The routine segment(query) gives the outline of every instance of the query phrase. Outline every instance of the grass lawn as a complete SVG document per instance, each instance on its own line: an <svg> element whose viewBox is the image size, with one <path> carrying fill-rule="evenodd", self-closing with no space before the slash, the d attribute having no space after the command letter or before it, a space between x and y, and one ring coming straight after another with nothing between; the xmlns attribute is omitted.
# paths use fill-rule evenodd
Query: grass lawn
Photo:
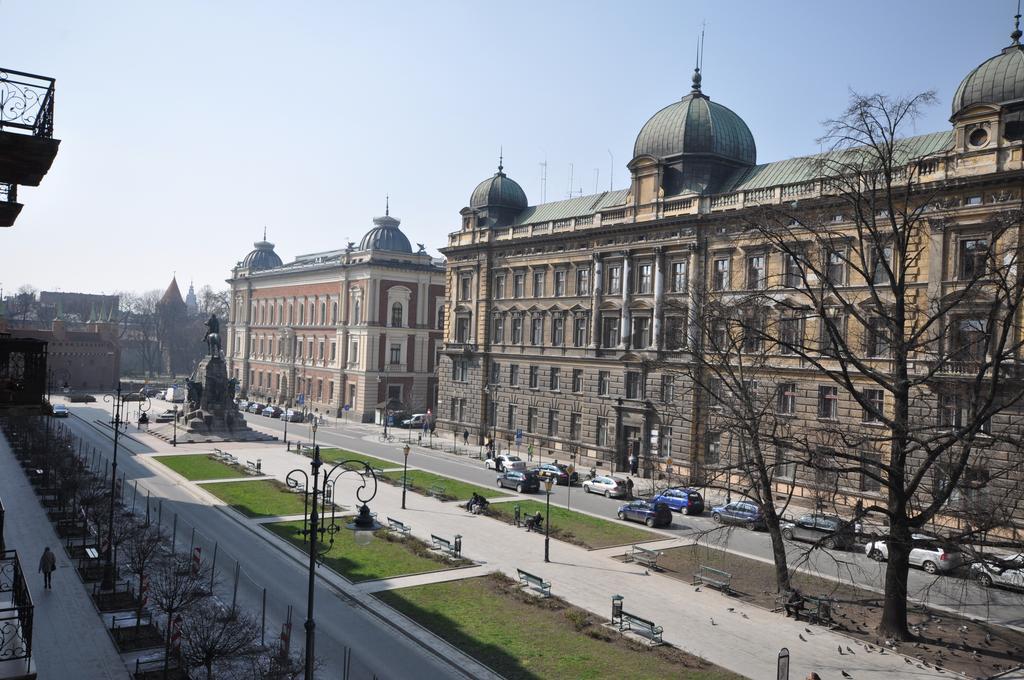
<svg viewBox="0 0 1024 680"><path fill-rule="evenodd" d="M201 485L202 488L212 493L237 510L250 517L260 517L302 514L304 510L303 495L289 491L283 482L269 479L254 481L210 483Z"/></svg>
<svg viewBox="0 0 1024 680"><path fill-rule="evenodd" d="M245 473L237 468L219 461L206 454L197 454L193 455L155 456L154 459L190 480L205 480L244 477Z"/></svg>
<svg viewBox="0 0 1024 680"><path fill-rule="evenodd" d="M604 621L555 597L542 599L523 592L518 585L502 575L494 574L485 577L379 592L375 596L511 680L616 678L627 677L632 679L733 680L740 677L670 646L650 647L622 637L618 632L601 626Z"/></svg>
<svg viewBox="0 0 1024 680"><path fill-rule="evenodd" d="M401 463L385 460L339 448L320 448L321 459L326 463L334 464L346 460L357 460L362 461L374 468L386 469L391 468L402 467ZM348 467L354 468L359 467L351 463Z"/></svg>
<svg viewBox="0 0 1024 680"><path fill-rule="evenodd" d="M344 528L334 535L334 544L324 559L326 565L351 581L356 582L442 570L457 566L472 564L469 560L448 561L441 556L430 552L427 545L413 537L399 538L387 531L377 532L373 541L368 546L357 546L354 541L355 533ZM271 523L262 526L302 549L309 549L301 536L302 521ZM353 517L349 516L336 520L341 527L351 521Z"/></svg>
<svg viewBox="0 0 1024 680"><path fill-rule="evenodd" d="M550 535L554 538L592 549L645 541L658 540L664 537L640 528L637 524L615 520L606 520L552 505L550 511L551 526ZM497 516L504 521L512 522L515 502L492 504L488 510L488 514ZM519 502L523 518L539 512L545 517L545 502L529 500Z"/></svg>
<svg viewBox="0 0 1024 680"><path fill-rule="evenodd" d="M459 481L429 472L420 470L409 470L407 475L411 490L425 495L430 487L435 485L445 487L444 500L468 500L474 491L486 498L500 497L509 495L495 488L490 488ZM384 477L400 486L403 475L402 471L384 473Z"/></svg>

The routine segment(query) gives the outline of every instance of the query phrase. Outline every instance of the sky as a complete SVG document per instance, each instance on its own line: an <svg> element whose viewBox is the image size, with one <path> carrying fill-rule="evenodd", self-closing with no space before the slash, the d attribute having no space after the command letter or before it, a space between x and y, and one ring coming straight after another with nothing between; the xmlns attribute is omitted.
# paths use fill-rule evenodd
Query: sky
<svg viewBox="0 0 1024 680"><path fill-rule="evenodd" d="M744 0L431 2L177 0L173 2L0 0L0 19L5 27L0 67L56 77L55 136L62 141L55 163L40 187L18 190L24 208L13 229L0 229L0 286L7 295L23 284L47 290L94 292L164 289L175 274L184 291L190 281L218 289L264 231L286 263L298 254L339 248L362 237L385 207L385 195L412 243L424 243L432 254L444 245L475 185L493 174L503 150L505 172L522 185L531 204L562 199L573 192L626 188L634 137L651 115L689 92L697 37L705 29L703 92L741 115L754 135L759 163L815 153L824 121L841 113L851 92L909 95L934 88L939 100L917 124L921 133L948 129L952 94L965 74L1008 44L1016 5L1010 0L894 0L750 2Z"/></svg>

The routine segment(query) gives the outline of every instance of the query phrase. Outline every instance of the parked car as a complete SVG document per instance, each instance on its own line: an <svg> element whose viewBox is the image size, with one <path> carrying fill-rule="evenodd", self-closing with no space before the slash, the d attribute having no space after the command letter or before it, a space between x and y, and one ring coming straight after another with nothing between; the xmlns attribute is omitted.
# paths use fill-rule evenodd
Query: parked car
<svg viewBox="0 0 1024 680"><path fill-rule="evenodd" d="M301 410L288 409L282 417L283 420L287 420L289 422L303 422L304 416Z"/></svg>
<svg viewBox="0 0 1024 680"><path fill-rule="evenodd" d="M1024 589L1024 553L1019 553L1015 555L1003 556L992 556L988 559L971 564L971 574L979 582L986 587L1001 586L1017 589Z"/></svg>
<svg viewBox="0 0 1024 680"><path fill-rule="evenodd" d="M239 411L246 411L249 405L249 401L242 399L236 400L236 406Z"/></svg>
<svg viewBox="0 0 1024 680"><path fill-rule="evenodd" d="M259 402L251 402L248 406L246 410L250 413L261 413L266 405L262 404Z"/></svg>
<svg viewBox="0 0 1024 680"><path fill-rule="evenodd" d="M428 421L429 417L426 413L417 413L408 418L404 419L400 422L400 426L404 428L416 428L423 429L424 423Z"/></svg>
<svg viewBox="0 0 1024 680"><path fill-rule="evenodd" d="M261 411L261 415L272 418L280 418L284 411L281 407L269 405Z"/></svg>
<svg viewBox="0 0 1024 680"><path fill-rule="evenodd" d="M625 520L645 523L648 527L667 526L672 525L672 511L666 503L643 500L638 500L626 504L619 507L617 515L620 520Z"/></svg>
<svg viewBox="0 0 1024 680"><path fill-rule="evenodd" d="M69 416L69 410L65 404L58 403L51 406L52 414L53 417L60 417L65 418Z"/></svg>
<svg viewBox="0 0 1024 680"><path fill-rule="evenodd" d="M485 461L485 468L495 470L500 472L508 469L522 471L526 471L526 463L517 456L505 455L501 455L494 458L490 458Z"/></svg>
<svg viewBox="0 0 1024 680"><path fill-rule="evenodd" d="M606 476L597 476L592 479L587 480L583 482L583 490L588 493L597 493L605 495L607 497L624 497L627 493L627 487L625 481L617 478Z"/></svg>
<svg viewBox="0 0 1024 680"><path fill-rule="evenodd" d="M153 386L149 386L141 389L140 392L141 395L148 398L155 398L166 392L166 388L162 388Z"/></svg>
<svg viewBox="0 0 1024 680"><path fill-rule="evenodd" d="M550 478L557 485L565 485L578 483L579 475L575 470L570 474L568 470L568 466L563 464L547 463L533 468L533 471L544 481Z"/></svg>
<svg viewBox="0 0 1024 680"><path fill-rule="evenodd" d="M700 493L696 490L682 487L669 488L652 498L652 502L665 504L672 510L680 512L687 515L699 515L703 513L704 509L704 501Z"/></svg>
<svg viewBox="0 0 1024 680"><path fill-rule="evenodd" d="M514 488L518 493L535 492L539 491L540 485L539 477L531 471L508 470L497 476L497 486L500 488Z"/></svg>
<svg viewBox="0 0 1024 680"><path fill-rule="evenodd" d="M923 534L913 534L909 560L911 565L920 566L925 572L932 574L951 571L964 563L963 554L951 546L945 545L936 537ZM879 561L884 561L888 559L888 539L879 539L867 543L864 549L866 554L872 559Z"/></svg>
<svg viewBox="0 0 1024 680"><path fill-rule="evenodd" d="M157 423L168 423L174 421L175 415L175 411L172 409L168 409L155 416L154 421Z"/></svg>
<svg viewBox="0 0 1024 680"><path fill-rule="evenodd" d="M711 511L712 518L716 523L733 524L740 524L751 530L761 529L765 527L763 511L757 504L749 501L734 501L725 505L713 507Z"/></svg>
<svg viewBox="0 0 1024 680"><path fill-rule="evenodd" d="M784 538L791 540L798 540L818 543L826 549L841 549L848 550L856 547L856 534L853 524L834 515L811 513L802 516L795 521L782 523L780 527Z"/></svg>

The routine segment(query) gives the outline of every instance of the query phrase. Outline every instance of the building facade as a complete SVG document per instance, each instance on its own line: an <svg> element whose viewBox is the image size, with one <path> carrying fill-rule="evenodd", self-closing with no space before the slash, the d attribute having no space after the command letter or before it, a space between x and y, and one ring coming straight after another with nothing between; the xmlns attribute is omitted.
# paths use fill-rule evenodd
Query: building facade
<svg viewBox="0 0 1024 680"><path fill-rule="evenodd" d="M437 391L436 371L444 309L444 267L421 248L416 253L399 227L400 221L388 214L374 219L374 224L358 245L350 243L345 249L302 255L285 265L269 242L262 241L234 268L231 280L231 308L225 347L230 375L238 380L241 395L291 407L300 403L310 411L350 417L369 423L383 408L416 411L433 409Z"/></svg>
<svg viewBox="0 0 1024 680"><path fill-rule="evenodd" d="M791 267L782 249L752 235L751 224L798 209L824 219L837 245L854 238L862 218L842 209L837 184L822 174L823 156L757 164L754 137L740 116L705 95L698 69L688 95L654 114L638 132L630 164L630 188L533 206L503 168L477 186L443 252L447 258L447 308L438 409L440 429L471 432L481 441L492 432L506 446L534 447L556 457L609 471L624 471L632 454L638 456L640 475L659 476L672 472L698 482L736 453L726 433L719 431L713 397L694 385L694 351L705 351L708 343L707 301L715 297L720 304L771 288L781 291L769 313L780 317ZM1024 51L1015 32L1012 45L967 75L953 99L952 129L905 139L898 176L923 188L944 213L926 233L912 267L907 268L909 299L923 311L930 301L946 299L990 246L989 235L1004 215L1019 214L1024 163ZM762 379L771 379L772 408L786 415L793 430L875 426L864 413L892 409L883 393L867 407L838 393L822 371L830 369L827 345L838 321L804 312L792 335L802 348L822 338L821 361L799 361L779 342L770 348L754 343L743 350L762 357ZM821 255L820 271L850 307L867 304L866 273L857 268L852 246ZM943 428L958 420L956 400L936 387L922 403L923 416ZM878 494L877 483L869 478L844 481L850 499ZM861 347L884 336L851 321L847 342ZM961 309L951 327L966 335L985 324ZM813 495L814 480L793 472L799 494ZM995 417L990 427L1014 429L1012 410ZM936 373L952 373L963 364L947 360ZM884 370L884 355L864 350ZM805 231L806 245L821 242Z"/></svg>
<svg viewBox="0 0 1024 680"><path fill-rule="evenodd" d="M116 389L119 380L121 355L117 324L113 321L95 321L87 323L66 323L61 317L47 324L24 322L8 326L0 308L0 332L10 332L15 338L39 340L46 343L48 356L47 383L50 390L56 392L65 388L78 391L106 391Z"/></svg>

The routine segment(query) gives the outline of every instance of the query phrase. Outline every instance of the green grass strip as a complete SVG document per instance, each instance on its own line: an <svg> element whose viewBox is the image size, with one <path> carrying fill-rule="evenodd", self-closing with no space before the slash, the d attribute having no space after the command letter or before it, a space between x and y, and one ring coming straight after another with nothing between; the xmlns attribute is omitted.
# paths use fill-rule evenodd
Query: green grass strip
<svg viewBox="0 0 1024 680"><path fill-rule="evenodd" d="M342 529L334 534L334 543L324 559L326 565L352 582L356 582L437 571L472 563L468 560L446 561L443 556L430 552L427 545L411 536L400 538L386 531L376 531L374 540L366 546L357 546L354 541L355 533L343 527L354 518L350 516L335 520ZM308 546L301 533L303 521L271 523L263 526L301 549L308 551Z"/></svg>
<svg viewBox="0 0 1024 680"><path fill-rule="evenodd" d="M283 482L269 479L264 480L237 482L226 482L203 484L202 488L212 493L232 507L250 517L263 517L302 514L304 510L303 494L290 491Z"/></svg>
<svg viewBox="0 0 1024 680"><path fill-rule="evenodd" d="M238 469L213 458L206 454L196 454L194 455L154 456L154 459L191 481L200 480L219 479L243 477L245 473Z"/></svg>
<svg viewBox="0 0 1024 680"><path fill-rule="evenodd" d="M379 592L374 595L510 680L624 678L649 680L734 680L740 677L672 647L650 647L623 639L618 633L600 625L604 621L557 598L539 598L525 593L514 583L499 574L490 576ZM654 612L651 616L657 624L658 618Z"/></svg>
<svg viewBox="0 0 1024 680"><path fill-rule="evenodd" d="M661 536L637 527L637 525L617 520L606 520L552 505L550 509L551 530L550 535L555 538L591 549L602 548L631 543L658 540ZM516 503L503 503L490 505L488 514L497 516L505 521L512 521L515 505L519 504L522 518L540 511L542 518L546 516L544 501L529 500Z"/></svg>
<svg viewBox="0 0 1024 680"><path fill-rule="evenodd" d="M411 491L424 494L434 485L444 487L444 500L456 500L461 501L468 500L474 491L488 499L510 495L495 488L490 488L455 480L433 473L421 470L408 470L408 477ZM386 472L384 477L401 486L403 471Z"/></svg>

